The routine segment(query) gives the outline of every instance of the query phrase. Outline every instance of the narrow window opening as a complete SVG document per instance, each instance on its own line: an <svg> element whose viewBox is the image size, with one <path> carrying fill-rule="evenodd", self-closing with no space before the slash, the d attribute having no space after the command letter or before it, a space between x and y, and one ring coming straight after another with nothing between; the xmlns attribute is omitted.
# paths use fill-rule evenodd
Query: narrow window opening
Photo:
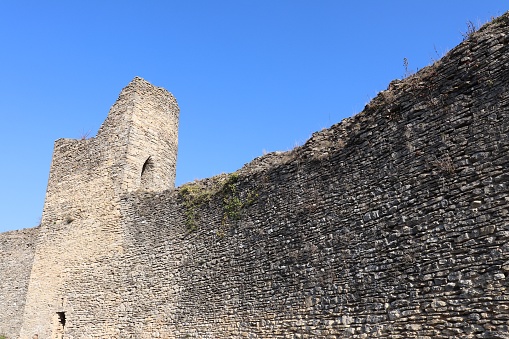
<svg viewBox="0 0 509 339"><path fill-rule="evenodd" d="M153 166L152 165L151 157L148 157L146 161L144 163L142 167L141 175L142 179L146 173L147 170L151 170L149 169Z"/></svg>
<svg viewBox="0 0 509 339"><path fill-rule="evenodd" d="M65 325L66 318L65 317L65 312L57 312L57 314L59 318L59 322L62 326L62 330Z"/></svg>
<svg viewBox="0 0 509 339"><path fill-rule="evenodd" d="M140 183L140 187L143 189L150 189L154 182L154 171L155 167L153 162L152 157L149 156L142 166Z"/></svg>

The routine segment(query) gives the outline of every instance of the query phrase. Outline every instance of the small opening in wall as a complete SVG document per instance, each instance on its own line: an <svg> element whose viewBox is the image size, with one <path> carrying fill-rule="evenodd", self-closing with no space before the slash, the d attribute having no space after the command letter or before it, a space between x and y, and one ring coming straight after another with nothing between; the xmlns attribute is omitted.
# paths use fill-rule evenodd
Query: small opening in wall
<svg viewBox="0 0 509 339"><path fill-rule="evenodd" d="M148 169L149 171L153 164L152 163L152 162L150 155L144 163L142 167L141 175L142 179L146 173L146 172Z"/></svg>
<svg viewBox="0 0 509 339"><path fill-rule="evenodd" d="M65 312L57 312L57 314L59 318L59 322L62 326L62 329L65 325L65 320L66 322L65 313Z"/></svg>
<svg viewBox="0 0 509 339"><path fill-rule="evenodd" d="M140 187L143 189L149 189L152 184L153 184L154 178L154 167L155 169L154 163L152 157L149 156L144 163L142 167L141 174L141 178Z"/></svg>

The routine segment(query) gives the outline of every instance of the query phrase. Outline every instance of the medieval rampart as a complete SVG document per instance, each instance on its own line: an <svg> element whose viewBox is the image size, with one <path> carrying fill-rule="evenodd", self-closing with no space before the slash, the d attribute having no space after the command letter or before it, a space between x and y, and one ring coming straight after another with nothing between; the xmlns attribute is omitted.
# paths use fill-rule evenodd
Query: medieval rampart
<svg viewBox="0 0 509 339"><path fill-rule="evenodd" d="M161 194L131 195L125 202L126 258L127 271L125 277L126 335L137 339L148 333L159 333L162 337L225 338L370 338L375 337L398 338L505 338L509 332L509 234L508 213L509 87L509 17L505 16L450 52L443 60L402 81L395 81L359 114L315 135L303 146L288 153L270 155L257 159L235 174L183 186L178 192L170 191Z"/></svg>
<svg viewBox="0 0 509 339"><path fill-rule="evenodd" d="M110 188L114 212L76 214L71 222L63 217L47 222L66 207L65 192L41 226L26 300L21 338L27 338L38 330L41 339L62 332L64 338L273 338L506 338L509 334L509 174L509 83L509 13L482 28L441 60L402 81L394 81L357 115L314 135L305 145L285 153L274 153L258 158L235 173L187 184L175 190L146 189L140 176L148 158L163 159L157 154L140 154L145 148L143 138L136 139L137 151L118 161L121 168L137 168ZM41 277L51 292L46 313L35 317L37 289ZM19 322L3 318L9 331L19 328ZM57 274L51 273L62 257L67 261ZM101 209L100 202L73 205ZM48 283L56 277L56 288Z"/></svg>

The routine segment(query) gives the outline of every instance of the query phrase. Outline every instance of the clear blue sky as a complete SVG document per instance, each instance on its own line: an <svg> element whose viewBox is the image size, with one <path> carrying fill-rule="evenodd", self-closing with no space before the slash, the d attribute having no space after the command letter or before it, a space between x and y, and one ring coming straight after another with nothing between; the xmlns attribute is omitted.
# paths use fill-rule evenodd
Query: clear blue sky
<svg viewBox="0 0 509 339"><path fill-rule="evenodd" d="M305 142L313 132L329 126L362 110L365 104L391 81L404 75L403 59L407 57L411 71L426 66L460 42L468 20L480 24L509 10L508 2L499 0L355 1L296 0L132 1L40 1L2 0L0 4L0 160L0 232L38 225L42 210L54 140L64 137L78 138L85 133L95 134L121 90L136 75L171 91L178 100L181 111L177 176L177 185L197 179L234 171L264 152L290 149Z"/></svg>

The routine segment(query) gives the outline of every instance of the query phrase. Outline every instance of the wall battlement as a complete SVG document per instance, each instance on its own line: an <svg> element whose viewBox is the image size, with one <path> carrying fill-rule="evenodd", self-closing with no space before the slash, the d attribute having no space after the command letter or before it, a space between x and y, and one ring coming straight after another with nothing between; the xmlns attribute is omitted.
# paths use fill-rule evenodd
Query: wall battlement
<svg viewBox="0 0 509 339"><path fill-rule="evenodd" d="M286 153L272 153L256 159L237 171L167 190L173 179L177 140L178 109L172 95L137 78L123 91L94 140L56 142L42 224L34 233L19 234L20 239L36 239L35 250L8 249L9 253L20 253L31 270L20 275L20 292L9 299L0 298L0 306L26 295L13 310L19 317L0 317L0 331L14 338L77 338L507 338L509 333L509 162L509 12L480 29L436 63L403 80L394 81L360 113L316 134L302 146ZM0 252L0 268L13 269L14 263ZM0 245L3 249L17 233L0 234ZM0 297L13 289L1 282Z"/></svg>

